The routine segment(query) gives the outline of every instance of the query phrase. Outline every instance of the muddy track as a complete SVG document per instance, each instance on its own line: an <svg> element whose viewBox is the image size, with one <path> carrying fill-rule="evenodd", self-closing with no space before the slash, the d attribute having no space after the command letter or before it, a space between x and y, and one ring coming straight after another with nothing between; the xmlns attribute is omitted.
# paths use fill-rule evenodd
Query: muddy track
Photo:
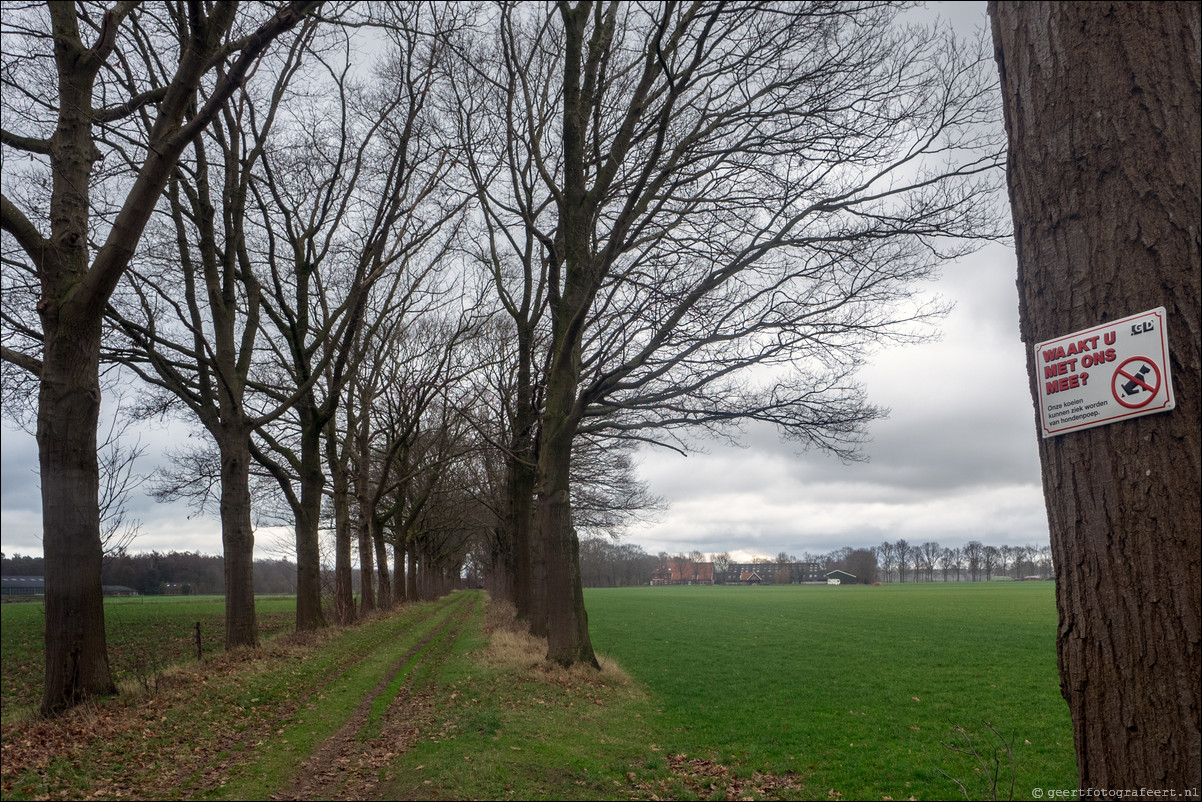
<svg viewBox="0 0 1202 802"><path fill-rule="evenodd" d="M426 687L414 687L413 677L421 668L439 664L445 659L475 605L471 602L449 612L445 620L397 660L342 727L325 741L301 766L287 789L273 795L273 799L288 800L373 798L382 773L391 759L411 747L420 735L421 727L431 706ZM380 733L371 739L361 737L374 704L388 689L403 671L406 678L384 713Z"/></svg>

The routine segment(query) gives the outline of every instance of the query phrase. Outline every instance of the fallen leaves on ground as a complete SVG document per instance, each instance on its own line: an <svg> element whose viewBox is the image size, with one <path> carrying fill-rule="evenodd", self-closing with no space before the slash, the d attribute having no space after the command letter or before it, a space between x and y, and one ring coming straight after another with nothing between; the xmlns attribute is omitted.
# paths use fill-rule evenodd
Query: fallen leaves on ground
<svg viewBox="0 0 1202 802"><path fill-rule="evenodd" d="M780 798L788 792L804 789L801 775L791 771L779 774L757 771L746 777L734 776L730 768L715 761L680 754L667 757L672 778L651 783L634 783L637 789L648 793L651 800L665 800L675 798L674 784L682 784L691 794L711 800L716 792L725 793L722 798L730 802L749 800L766 800ZM633 781L635 776L631 773L627 776Z"/></svg>

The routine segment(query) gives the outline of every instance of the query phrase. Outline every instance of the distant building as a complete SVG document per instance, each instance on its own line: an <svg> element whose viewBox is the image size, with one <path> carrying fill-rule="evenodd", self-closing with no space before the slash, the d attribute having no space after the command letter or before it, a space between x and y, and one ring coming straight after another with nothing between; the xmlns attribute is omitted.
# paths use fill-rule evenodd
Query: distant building
<svg viewBox="0 0 1202 802"><path fill-rule="evenodd" d="M44 578L28 576L5 576L0 578L0 594L4 597L14 597L45 596ZM138 596L137 590L126 586L112 585L102 585L103 596L109 597Z"/></svg>
<svg viewBox="0 0 1202 802"><path fill-rule="evenodd" d="M39 596L44 596L44 578L39 576L5 576L0 578L0 595L6 597Z"/></svg>
<svg viewBox="0 0 1202 802"><path fill-rule="evenodd" d="M723 578L727 584L786 584L819 583L823 581L822 566L815 562L766 562L746 564L730 564ZM744 577L753 574L758 578L753 580Z"/></svg>
<svg viewBox="0 0 1202 802"><path fill-rule="evenodd" d="M834 570L825 574L827 584L835 585L846 584L855 584L859 581L855 575L839 570Z"/></svg>
<svg viewBox="0 0 1202 802"><path fill-rule="evenodd" d="M712 562L696 562L682 558L681 560L671 560L662 564L652 571L651 580L651 585L714 585L714 566Z"/></svg>

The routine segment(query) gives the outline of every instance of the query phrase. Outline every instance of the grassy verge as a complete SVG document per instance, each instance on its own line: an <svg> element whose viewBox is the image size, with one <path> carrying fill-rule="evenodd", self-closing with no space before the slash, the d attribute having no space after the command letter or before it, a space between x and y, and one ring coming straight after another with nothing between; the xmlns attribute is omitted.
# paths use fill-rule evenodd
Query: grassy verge
<svg viewBox="0 0 1202 802"><path fill-rule="evenodd" d="M504 608L497 606L483 629L490 637L463 638L457 641L435 680L428 717L433 727L394 763L392 777L381 787L382 799L617 799L648 798L651 781L666 775L666 766L649 720L655 714L645 689L604 659L601 674L587 669L564 670L544 663L546 644L509 628Z"/></svg>
<svg viewBox="0 0 1202 802"><path fill-rule="evenodd" d="M458 593L437 602L404 606L398 613L347 629L272 638L259 651L223 654L168 670L155 693L132 692L79 709L56 721L27 719L3 725L3 799L387 799L506 798L529 799L645 799L677 783L654 730L655 712L644 688L611 666L604 672L551 670L542 663L546 645L504 627L504 617L486 623L482 593Z"/></svg>
<svg viewBox="0 0 1202 802"><path fill-rule="evenodd" d="M397 613L352 628L270 638L261 650L220 654L199 664L191 662L167 670L154 692L132 692L83 707L56 721L26 719L3 726L3 768L0 774L4 798L265 799L288 791L308 758L353 715L366 698L375 698L382 675L405 665L403 659L460 610L483 601L478 594L457 594L437 602L406 606Z"/></svg>

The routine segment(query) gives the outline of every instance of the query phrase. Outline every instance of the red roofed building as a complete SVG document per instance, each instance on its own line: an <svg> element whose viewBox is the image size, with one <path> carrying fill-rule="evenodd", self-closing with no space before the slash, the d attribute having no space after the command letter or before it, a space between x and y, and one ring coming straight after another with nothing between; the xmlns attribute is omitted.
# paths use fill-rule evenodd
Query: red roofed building
<svg viewBox="0 0 1202 802"><path fill-rule="evenodd" d="M651 580L651 585L714 585L714 564L710 562L695 562L691 560L670 560L653 570Z"/></svg>

